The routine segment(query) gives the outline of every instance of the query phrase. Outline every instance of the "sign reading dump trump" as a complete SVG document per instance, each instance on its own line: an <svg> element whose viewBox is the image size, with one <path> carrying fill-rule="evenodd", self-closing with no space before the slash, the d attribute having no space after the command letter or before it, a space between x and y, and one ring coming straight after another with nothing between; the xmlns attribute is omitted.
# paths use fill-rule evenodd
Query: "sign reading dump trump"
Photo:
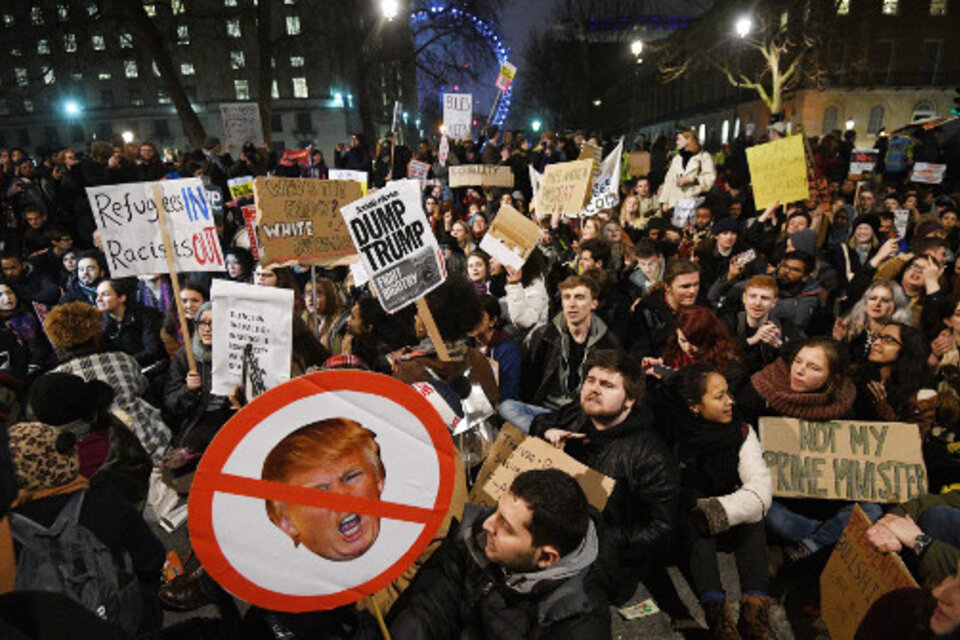
<svg viewBox="0 0 960 640"><path fill-rule="evenodd" d="M436 410L413 388L391 377L367 372L339 370L300 376L259 396L237 414L217 434L198 465L189 496L189 530L192 545L209 576L235 596L266 609L293 612L327 609L349 604L390 584L415 561L435 536L450 505L454 483L456 453L449 432Z"/></svg>
<svg viewBox="0 0 960 640"><path fill-rule="evenodd" d="M750 147L746 151L753 187L755 205L759 211L778 201L783 204L809 199L809 188L803 139L801 135L795 135L776 141Z"/></svg>
<svg viewBox="0 0 960 640"><path fill-rule="evenodd" d="M394 312L417 300L442 284L445 278L437 242L421 206L419 184L415 181L403 180L388 183L384 188L362 199L343 207L342 212L357 251L372 281L381 304L387 312Z"/></svg>
<svg viewBox="0 0 960 640"><path fill-rule="evenodd" d="M760 436L764 450L764 457L770 469L774 495L781 497L802 497L890 503L899 503L927 493L927 477L921 450L921 441L917 425L908 423L847 421L815 422L786 418L761 417L760 422Z"/></svg>
<svg viewBox="0 0 960 640"><path fill-rule="evenodd" d="M214 223L212 208L201 178L191 178L156 182L129 183L87 188L87 195L97 227L100 232L107 264L113 278L169 272L165 247L162 237L153 186L158 184L162 193L161 202L175 258L175 267L178 272L197 271L224 271L224 261Z"/></svg>

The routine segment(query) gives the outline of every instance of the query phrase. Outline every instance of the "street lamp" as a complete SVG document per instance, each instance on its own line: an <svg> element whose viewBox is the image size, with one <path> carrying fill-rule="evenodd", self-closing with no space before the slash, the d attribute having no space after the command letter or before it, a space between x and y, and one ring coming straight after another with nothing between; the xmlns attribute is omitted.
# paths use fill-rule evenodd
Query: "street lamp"
<svg viewBox="0 0 960 640"><path fill-rule="evenodd" d="M636 57L640 56L643 50L643 42L639 39L637 39L632 42L630 46L632 54Z"/></svg>
<svg viewBox="0 0 960 640"><path fill-rule="evenodd" d="M846 130L850 130L854 129L855 125L855 121L852 119L848 119L845 124L846 128Z"/></svg>
<svg viewBox="0 0 960 640"><path fill-rule="evenodd" d="M749 34L752 29L752 19L748 16L742 16L736 21L735 28L737 34L740 39L744 39Z"/></svg>
<svg viewBox="0 0 960 640"><path fill-rule="evenodd" d="M381 10L383 17L390 21L398 15L399 11L399 0L381 0Z"/></svg>
<svg viewBox="0 0 960 640"><path fill-rule="evenodd" d="M533 120L531 123L531 127L535 133L540 131L542 125L541 121L537 119L538 120Z"/></svg>
<svg viewBox="0 0 960 640"><path fill-rule="evenodd" d="M135 137L134 133L128 130L121 133L121 137L124 143L128 144L133 142Z"/></svg>
<svg viewBox="0 0 960 640"><path fill-rule="evenodd" d="M63 108L67 116L71 117L75 117L80 114L81 108L78 102L72 99L68 99L63 103Z"/></svg>

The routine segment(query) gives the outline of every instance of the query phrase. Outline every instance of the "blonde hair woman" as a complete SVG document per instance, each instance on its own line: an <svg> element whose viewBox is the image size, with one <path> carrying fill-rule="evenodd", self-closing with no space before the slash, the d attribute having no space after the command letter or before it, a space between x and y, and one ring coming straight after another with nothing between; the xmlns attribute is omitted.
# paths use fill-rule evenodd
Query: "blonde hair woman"
<svg viewBox="0 0 960 640"><path fill-rule="evenodd" d="M701 149L698 139L693 129L684 129L677 134L677 153L672 160L660 192L659 200L664 211L674 208L679 200L695 198L707 192L714 184L716 177L716 170L710 154Z"/></svg>

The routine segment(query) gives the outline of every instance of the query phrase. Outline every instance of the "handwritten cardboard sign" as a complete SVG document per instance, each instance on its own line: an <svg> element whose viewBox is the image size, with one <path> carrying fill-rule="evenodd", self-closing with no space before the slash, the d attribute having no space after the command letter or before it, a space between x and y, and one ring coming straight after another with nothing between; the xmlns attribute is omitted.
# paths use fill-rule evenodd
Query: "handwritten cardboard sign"
<svg viewBox="0 0 960 640"><path fill-rule="evenodd" d="M340 207L361 197L360 185L355 182L300 178L256 177L254 188L259 218L257 229L264 263L280 263L291 261L309 264L335 265L351 263L355 252L347 228L340 214Z"/></svg>
<svg viewBox="0 0 960 640"><path fill-rule="evenodd" d="M873 175L874 170L878 156L878 150L870 148L855 148L852 152L852 156L849 171L849 178L852 180L860 180L868 178Z"/></svg>
<svg viewBox="0 0 960 640"><path fill-rule="evenodd" d="M257 146L263 145L264 139L259 107L257 103L250 102L246 103L221 103L220 108L223 124L227 139L234 143L238 148L247 143L252 143Z"/></svg>
<svg viewBox="0 0 960 640"><path fill-rule="evenodd" d="M480 248L501 263L519 270L536 246L540 236L540 228L538 224L525 216L509 205L503 204L500 208L492 224L480 244Z"/></svg>
<svg viewBox="0 0 960 640"><path fill-rule="evenodd" d="M547 165L542 177L539 191L537 195L537 214L543 216L557 213L571 217L577 216L582 210L592 183L594 161L589 159L562 163L556 163Z"/></svg>
<svg viewBox="0 0 960 640"><path fill-rule="evenodd" d="M385 310L392 313L417 300L442 284L445 279L445 272L440 260L439 246L421 205L419 184L412 179L388 182L385 187L342 208L342 215L355 248L376 289L378 299Z"/></svg>
<svg viewBox="0 0 960 640"><path fill-rule="evenodd" d="M755 205L759 211L778 201L783 204L810 198L804 147L802 136L798 135L760 145L749 147L746 151L753 187Z"/></svg>
<svg viewBox="0 0 960 640"><path fill-rule="evenodd" d="M472 138L472 113L473 103L472 94L450 93L443 93L443 112L444 132L454 140L467 139Z"/></svg>
<svg viewBox="0 0 960 640"><path fill-rule="evenodd" d="M633 177L645 177L650 173L651 161L650 153L645 151L635 151L629 153L627 162L628 166L628 173Z"/></svg>
<svg viewBox="0 0 960 640"><path fill-rule="evenodd" d="M201 178L184 179L120 184L87 188L87 195L97 227L101 234L107 265L113 277L167 273L166 249L162 237L153 187L158 184L162 193L162 205L175 257L175 267L178 272L195 271L223 271L224 261L214 223L212 207Z"/></svg>
<svg viewBox="0 0 960 640"><path fill-rule="evenodd" d="M821 613L833 640L853 640L857 629L872 604L885 593L898 589L918 586L900 557L893 553L881 553L875 550L866 539L865 532L872 524L859 506L855 506L851 517L820 578L821 600Z"/></svg>
<svg viewBox="0 0 960 640"><path fill-rule="evenodd" d="M910 180L915 183L940 184L943 180L947 165L922 162L917 162L914 166Z"/></svg>
<svg viewBox="0 0 960 640"><path fill-rule="evenodd" d="M470 186L498 187L509 188L514 187L514 176L510 167L495 165L458 165L449 167L449 187L454 188Z"/></svg>
<svg viewBox="0 0 960 640"><path fill-rule="evenodd" d="M504 424L497 439L482 466L468 499L470 503L486 506L495 506L500 497L507 491L514 478L522 472L534 469L558 468L572 476L582 488L590 504L601 512L614 489L615 480L584 465L542 439L529 436L510 424Z"/></svg>
<svg viewBox="0 0 960 640"><path fill-rule="evenodd" d="M770 469L774 495L782 497L800 497L892 503L899 503L927 493L927 476L921 451L921 442L917 425L908 423L849 421L813 422L788 418L761 417L760 434L764 449L764 457Z"/></svg>

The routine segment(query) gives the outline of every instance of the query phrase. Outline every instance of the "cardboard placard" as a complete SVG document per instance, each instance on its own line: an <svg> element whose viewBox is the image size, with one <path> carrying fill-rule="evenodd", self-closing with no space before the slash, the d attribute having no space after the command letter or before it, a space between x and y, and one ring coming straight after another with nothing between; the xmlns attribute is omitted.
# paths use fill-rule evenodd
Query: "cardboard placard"
<svg viewBox="0 0 960 640"><path fill-rule="evenodd" d="M227 182L231 198L235 200L244 197L253 196L253 176L240 176L242 177L231 178L227 180Z"/></svg>
<svg viewBox="0 0 960 640"><path fill-rule="evenodd" d="M408 165L407 177L411 179L418 180L422 186L427 180L431 166L429 163L416 160L411 160Z"/></svg>
<svg viewBox="0 0 960 640"><path fill-rule="evenodd" d="M806 497L837 500L899 503L927 493L927 476L922 454L918 425L896 422L840 421L818 422L776 417L761 417L760 422L760 436L764 450L764 458L770 468L774 497Z"/></svg>
<svg viewBox="0 0 960 640"><path fill-rule="evenodd" d="M368 190L368 172L364 171L336 169L328 169L328 180L342 180L353 181L359 183L361 187L361 195L366 197Z"/></svg>
<svg viewBox="0 0 960 640"><path fill-rule="evenodd" d="M222 103L220 107L221 115L226 136L238 149L248 142L260 147L263 143L264 139L259 107L257 103L249 102L247 103Z"/></svg>
<svg viewBox="0 0 960 640"><path fill-rule="evenodd" d="M355 251L345 224L340 214L340 207L361 197L360 185L356 182L302 178L256 177L254 187L258 216L258 234L264 263L279 263L295 261L305 264L332 265L350 263Z"/></svg>
<svg viewBox="0 0 960 640"><path fill-rule="evenodd" d="M849 171L849 178L852 180L860 180L872 177L878 156L878 150L870 148L855 148L852 152L852 156Z"/></svg>
<svg viewBox="0 0 960 640"><path fill-rule="evenodd" d="M514 187L514 176L510 166L490 165L458 165L449 167L449 187L454 188L472 186L497 187L510 188Z"/></svg>
<svg viewBox="0 0 960 640"><path fill-rule="evenodd" d="M865 533L872 524L859 506L855 506L851 517L820 578L821 604L821 614L833 640L853 640L857 629L872 604L884 594L899 588L919 587L902 560L896 553L881 553L875 550L867 539Z"/></svg>
<svg viewBox="0 0 960 640"><path fill-rule="evenodd" d="M160 188L164 216L175 256L174 266L178 272L195 271L224 271L224 261L214 223L211 204L201 178L131 183L86 188L87 194L97 228L100 232L105 256L111 276L116 278L169 272L154 191L154 185Z"/></svg>
<svg viewBox="0 0 960 640"><path fill-rule="evenodd" d="M628 172L631 177L645 177L650 173L651 161L650 153L645 151L633 151L628 154Z"/></svg>
<svg viewBox="0 0 960 640"><path fill-rule="evenodd" d="M386 311L392 313L419 299L440 285L446 278L436 238L422 208L418 183L411 180L391 181L382 189L342 208L342 216L347 226L352 243L373 283L381 304Z"/></svg>
<svg viewBox="0 0 960 640"><path fill-rule="evenodd" d="M540 236L540 226L509 205L503 204L498 211L497 215L480 244L480 249L503 264L520 270L532 251L536 246Z"/></svg>
<svg viewBox="0 0 960 640"><path fill-rule="evenodd" d="M947 166L946 164L938 164L922 162L915 163L911 174L910 181L915 183L936 184L940 184L943 180Z"/></svg>
<svg viewBox="0 0 960 640"><path fill-rule="evenodd" d="M750 147L746 151L754 193L754 200L757 210L762 210L777 201L783 204L809 199L809 190L803 138L800 134L764 144Z"/></svg>
<svg viewBox="0 0 960 640"><path fill-rule="evenodd" d="M500 91L504 93L508 91L516 73L517 68L512 64L506 61L504 61L501 67L497 78L495 82L495 87Z"/></svg>
<svg viewBox="0 0 960 640"><path fill-rule="evenodd" d="M548 164L542 176L540 188L537 194L537 214L543 216L557 213L571 217L577 216L582 210L592 183L593 165L593 160L579 160L571 162Z"/></svg>
<svg viewBox="0 0 960 640"><path fill-rule="evenodd" d="M525 434L507 422L502 427L499 435L482 466L468 499L470 503L485 506L496 506L499 499L509 488L514 478L521 472L536 469L558 468L572 476L582 488L589 503L599 511L603 510L615 486L615 480L584 465L544 440Z"/></svg>
<svg viewBox="0 0 960 640"><path fill-rule="evenodd" d="M472 139L472 115L473 101L472 94L452 93L443 93L443 115L444 133L454 140Z"/></svg>
<svg viewBox="0 0 960 640"><path fill-rule="evenodd" d="M244 346L251 343L255 369L247 374L261 380L265 388L271 388L290 379L292 335L293 290L274 287L263 287L216 278L212 283L211 294L213 305L212 393L227 396L232 394L234 387L242 383Z"/></svg>

